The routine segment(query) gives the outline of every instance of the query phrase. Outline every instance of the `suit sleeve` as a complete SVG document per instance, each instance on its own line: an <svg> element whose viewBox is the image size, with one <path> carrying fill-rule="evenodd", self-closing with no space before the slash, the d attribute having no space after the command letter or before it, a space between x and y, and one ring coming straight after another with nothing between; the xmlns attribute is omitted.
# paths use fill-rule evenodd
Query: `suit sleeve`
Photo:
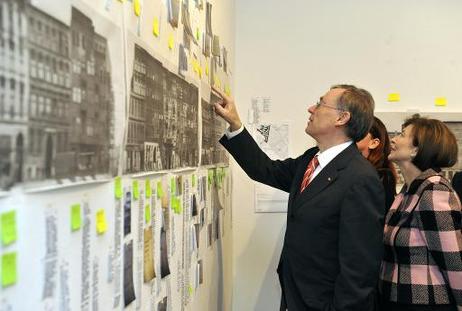
<svg viewBox="0 0 462 311"><path fill-rule="evenodd" d="M285 160L271 160L260 148L245 128L244 131L236 136L230 139L224 136L220 139L220 143L224 146L250 178L254 180L279 189L284 191L289 192L296 171L298 160L289 158Z"/></svg>
<svg viewBox="0 0 462 311"><path fill-rule="evenodd" d="M462 310L462 238L461 207L459 201L452 190L442 184L433 184L431 188L423 191L417 210L419 214L422 235L433 258L437 264L444 277L456 303L458 310Z"/></svg>
<svg viewBox="0 0 462 311"><path fill-rule="evenodd" d="M371 310L378 279L383 247L383 218L385 210L383 192L383 187L376 176L368 176L352 184L347 193L341 207L339 230L339 259L340 271L335 283L334 298L329 310L346 311Z"/></svg>

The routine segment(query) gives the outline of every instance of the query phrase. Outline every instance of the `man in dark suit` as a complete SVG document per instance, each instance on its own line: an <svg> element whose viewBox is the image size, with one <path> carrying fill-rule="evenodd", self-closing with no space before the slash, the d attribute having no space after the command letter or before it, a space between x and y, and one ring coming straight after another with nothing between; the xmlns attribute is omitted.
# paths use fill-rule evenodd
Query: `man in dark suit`
<svg viewBox="0 0 462 311"><path fill-rule="evenodd" d="M215 104L215 111L229 123L230 127L220 141L246 173L253 179L290 193L288 205L286 232L278 270L282 291L281 310L325 310L348 311L374 310L374 296L382 254L382 242L384 205L383 188L375 170L359 152L355 143L366 135L372 123L373 117L374 101L368 92L350 85L336 85L320 98L319 102L308 109L310 115L305 132L316 140L318 146L308 150L296 159L272 160L261 150L241 123L234 101L216 89L223 100Z"/></svg>
<svg viewBox="0 0 462 311"><path fill-rule="evenodd" d="M453 177L451 182L452 186L461 200L462 200L462 171L458 171L460 172L456 172Z"/></svg>

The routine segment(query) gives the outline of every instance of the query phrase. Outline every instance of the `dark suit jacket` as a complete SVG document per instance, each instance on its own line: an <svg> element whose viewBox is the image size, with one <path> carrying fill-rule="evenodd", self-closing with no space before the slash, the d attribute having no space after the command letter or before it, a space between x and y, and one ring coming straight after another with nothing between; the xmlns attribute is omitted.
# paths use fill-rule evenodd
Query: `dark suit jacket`
<svg viewBox="0 0 462 311"><path fill-rule="evenodd" d="M313 180L303 193L299 193L302 177L311 158L318 152L318 148L312 148L296 159L272 160L259 148L245 128L242 133L228 140L225 135L219 141L232 155L250 178L290 193L288 205L287 222L283 248L278 269L282 288L289 311L300 310L347 310L356 311L373 309L373 299L382 257L382 243L384 206L383 187L374 168L361 155L353 143L329 163Z"/></svg>
<svg viewBox="0 0 462 311"><path fill-rule="evenodd" d="M452 179L452 186L461 200L462 200L462 172L458 172L456 173L455 173Z"/></svg>

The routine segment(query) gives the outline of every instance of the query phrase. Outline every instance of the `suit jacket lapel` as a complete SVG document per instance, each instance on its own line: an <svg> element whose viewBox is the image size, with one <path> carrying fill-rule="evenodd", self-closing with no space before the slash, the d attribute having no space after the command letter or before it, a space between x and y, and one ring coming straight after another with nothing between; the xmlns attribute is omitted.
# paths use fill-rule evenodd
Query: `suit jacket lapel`
<svg viewBox="0 0 462 311"><path fill-rule="evenodd" d="M321 171L312 181L306 189L301 193L299 193L299 188L304 171L301 173L301 177L296 179L298 185L295 193L293 195L291 191L291 196L293 196L293 202L289 202L293 205L293 211L297 211L300 207L302 205L311 199L325 189L335 181L338 177L338 172L348 165L351 159L355 154L359 154L356 145L352 144L339 154L325 167ZM310 161L314 155L309 158ZM307 165L309 161L305 164Z"/></svg>
<svg viewBox="0 0 462 311"><path fill-rule="evenodd" d="M295 175L294 178L289 196L288 205L288 211L291 215L293 212L293 207L294 201L300 194L300 187L302 180L303 176L308 165L308 164L311 160L316 154L319 150L316 146L309 151L306 156L301 162L300 166Z"/></svg>

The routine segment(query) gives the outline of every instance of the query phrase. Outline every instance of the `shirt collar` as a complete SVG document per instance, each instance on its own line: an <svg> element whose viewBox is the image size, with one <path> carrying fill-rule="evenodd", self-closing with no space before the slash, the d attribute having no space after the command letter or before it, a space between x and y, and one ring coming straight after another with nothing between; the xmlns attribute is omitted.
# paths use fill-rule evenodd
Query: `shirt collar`
<svg viewBox="0 0 462 311"><path fill-rule="evenodd" d="M330 162L339 154L343 151L353 143L351 140L344 143L339 144L329 148L321 153L322 152L317 153L320 167L323 168Z"/></svg>

